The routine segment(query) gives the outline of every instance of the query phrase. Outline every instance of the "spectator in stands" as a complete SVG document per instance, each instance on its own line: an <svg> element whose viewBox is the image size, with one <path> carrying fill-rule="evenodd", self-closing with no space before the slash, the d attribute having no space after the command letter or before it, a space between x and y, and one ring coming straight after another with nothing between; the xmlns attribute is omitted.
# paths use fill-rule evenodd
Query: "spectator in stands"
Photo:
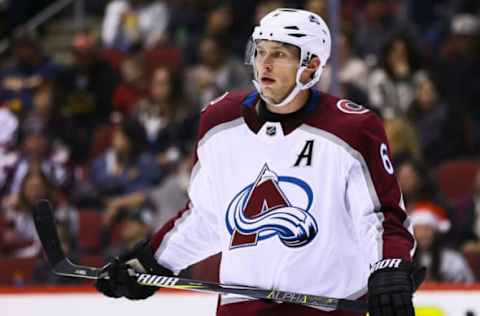
<svg viewBox="0 0 480 316"><path fill-rule="evenodd" d="M100 122L106 122L112 109L112 102L113 90L120 78L115 70L117 65L115 62L102 55L103 51L98 47L96 35L90 30L83 30L75 34L73 39L71 50L73 57L73 63L63 71L58 82L63 90L67 92L66 100L70 108L66 109L69 115L81 114L86 115L94 111L95 119ZM84 101L74 102L73 98L78 95L82 95L89 100Z"/></svg>
<svg viewBox="0 0 480 316"><path fill-rule="evenodd" d="M346 33L341 33L336 40L337 48L339 53L337 57L338 59L337 80L344 85L351 85L362 93L367 94L369 69L367 64L352 51L351 41ZM318 85L320 91L329 91L332 82L332 70L331 65L327 64ZM356 102L361 102L358 100L352 99ZM349 99L349 96L344 95ZM368 104L367 102L362 104Z"/></svg>
<svg viewBox="0 0 480 316"><path fill-rule="evenodd" d="M50 131L41 126L35 124L27 125L25 121L20 132L20 153L13 172L13 176L9 184L8 191L9 196L4 202L9 206L15 206L19 200L21 184L28 171L32 168L39 168L46 176L53 186L63 192L67 193L71 187L72 183L72 172L69 165L70 155L68 148L50 135Z"/></svg>
<svg viewBox="0 0 480 316"><path fill-rule="evenodd" d="M389 40L385 46L383 55L379 65L371 74L369 80L369 94L370 104L379 111L382 116L389 119L397 117L404 117L415 96L415 81L424 72L420 67L420 60L414 49L410 39L402 35L396 35Z"/></svg>
<svg viewBox="0 0 480 316"><path fill-rule="evenodd" d="M5 100L8 100L10 108L16 112L20 113L29 109L32 105L32 96L34 89L40 85L45 80L54 80L59 70L59 66L52 62L50 58L43 54L40 45L37 40L30 37L23 37L16 40L14 44L14 60L12 65L0 71L0 92Z"/></svg>
<svg viewBox="0 0 480 316"><path fill-rule="evenodd" d="M222 92L234 89L247 90L252 88L246 68L243 63L231 54L227 46L224 38L216 37L207 35L203 37L200 43L198 52L199 56L199 63L188 70L186 76L186 90L190 99L198 101L198 106L200 107L205 105L212 100L221 95Z"/></svg>
<svg viewBox="0 0 480 316"><path fill-rule="evenodd" d="M124 120L115 127L111 146L99 157L94 160L91 165L90 176L90 181L93 186L95 191L99 193L102 198L109 198L135 192L140 190L144 190L158 182L163 176L163 172L153 155L146 151L146 134L142 125L137 120ZM114 218L115 213L111 212L105 212L105 222L108 226Z"/></svg>
<svg viewBox="0 0 480 316"><path fill-rule="evenodd" d="M406 17L410 22L414 24L420 35L430 46L436 49L444 28L445 21L446 21L453 10L457 7L458 8L459 1L440 1L430 0L428 1L404 1L405 4L404 9L407 15Z"/></svg>
<svg viewBox="0 0 480 316"><path fill-rule="evenodd" d="M402 118L395 118L393 119L388 119L384 120L384 124L387 137L390 147L391 155L394 161L395 160L400 157L408 156L411 157L417 161L423 161L421 150L415 129L412 126L408 121Z"/></svg>
<svg viewBox="0 0 480 316"><path fill-rule="evenodd" d="M60 202L58 194L54 187L40 167L35 165L32 165L23 179L20 186L19 197L18 203L15 207L6 209L5 216L10 223L10 229L4 232L1 244L8 250L7 254L11 256L20 257L33 257L38 255L41 249L41 246L36 233L31 213L36 202L40 199L49 199L55 210L55 218L68 228L69 234L73 237L78 228L77 217L75 211Z"/></svg>
<svg viewBox="0 0 480 316"><path fill-rule="evenodd" d="M17 117L6 107L0 107L0 127L1 125L0 134L0 205L2 202L3 197L7 195L9 190L9 184L11 181L19 155L18 151L16 147L17 143L18 129L19 123Z"/></svg>
<svg viewBox="0 0 480 316"><path fill-rule="evenodd" d="M426 166L408 156L401 156L392 161L396 169L396 173L402 192L407 211L412 210L417 203L433 203L446 210L449 215L453 213L443 197L442 196L437 189L435 183L434 183Z"/></svg>
<svg viewBox="0 0 480 316"><path fill-rule="evenodd" d="M204 26L204 17L202 13L204 11L203 2L189 0L187 1L172 1L169 5L170 18L168 28L169 42L181 49L183 59L186 64L191 64L195 62L195 53L198 42L202 34Z"/></svg>
<svg viewBox="0 0 480 316"><path fill-rule="evenodd" d="M267 14L272 11L278 8L284 7L285 6L284 1L280 0L264 0L257 4L255 12L255 18L254 23L255 25L259 25L260 20Z"/></svg>
<svg viewBox="0 0 480 316"><path fill-rule="evenodd" d="M67 130L75 130L75 133L66 133L64 137L72 152L72 161L77 164L84 164L88 158L88 150L84 149L90 147L95 128L101 124L108 122L112 111L113 92L119 81L119 76L115 71L113 67L114 62L108 62L101 56L101 52L91 31L82 31L74 35L72 47L73 63L67 67L60 75L58 82L58 92L61 102L60 106L63 114L62 119Z"/></svg>
<svg viewBox="0 0 480 316"><path fill-rule="evenodd" d="M414 232L417 242L417 249L413 261L422 266L427 267L427 280L438 282L449 282L470 283L474 281L474 276L465 258L458 252L454 250L446 248L442 240L442 235L449 230L450 222L444 209L432 203L416 203L410 213L410 218L414 227Z"/></svg>
<svg viewBox="0 0 480 316"><path fill-rule="evenodd" d="M4 104L0 100L0 126L2 127L0 130L0 152L7 152L13 148L17 141L17 136L19 124L19 121L16 115Z"/></svg>
<svg viewBox="0 0 480 316"><path fill-rule="evenodd" d="M160 225L165 224L178 210L185 206L188 200L187 192L189 181L189 177L192 165L193 153L183 156L181 163L177 165L174 173L169 174L162 182L149 189L138 191L133 193L110 199L107 204L107 212L114 214L118 213L122 209L136 209L145 203L153 205L156 211L155 219L149 223L151 228L155 229Z"/></svg>
<svg viewBox="0 0 480 316"><path fill-rule="evenodd" d="M233 30L233 14L231 6L226 2L220 3L211 9L207 14L206 26L204 32L211 36L223 36L232 34Z"/></svg>
<svg viewBox="0 0 480 316"><path fill-rule="evenodd" d="M427 75L417 77L415 98L410 106L407 114L408 118L415 128L423 155L426 163L433 167L450 156L452 155L452 138L450 124L451 120L448 114L449 109L446 101L440 98L438 91L434 83L430 77Z"/></svg>
<svg viewBox="0 0 480 316"><path fill-rule="evenodd" d="M67 110L70 115L81 114L86 115L94 111L96 121L103 122L107 120L112 109L112 103L113 91L120 78L116 72L117 64L107 56L103 56L103 51L98 47L96 35L90 30L84 30L75 34L72 45L73 64L66 69L59 81L63 88L67 90L67 100L71 108ZM68 98L80 95L84 96L89 100L75 103Z"/></svg>
<svg viewBox="0 0 480 316"><path fill-rule="evenodd" d="M405 25L402 24L401 17L398 11L402 6L397 6L395 2L391 1L373 0L365 0L361 10L357 10L356 15L354 18L355 22L353 26L354 33L353 34L354 42L360 56L366 58L370 65L375 65L381 57L383 49L391 39L394 34L399 33L405 34Z"/></svg>
<svg viewBox="0 0 480 316"><path fill-rule="evenodd" d="M114 108L122 113L125 117L129 117L135 110L135 106L140 99L144 98L147 94L147 88L146 67L142 54L136 54L134 55L126 55L124 59L121 62L120 68L122 80L116 87L114 91L113 100Z"/></svg>
<svg viewBox="0 0 480 316"><path fill-rule="evenodd" d="M152 232L151 223L153 220L155 215L155 211L149 203L145 203L135 208L129 209L127 208L123 208L116 214L115 223L119 228L119 240L113 241L113 244L107 249L105 257L109 258L113 258L122 254L131 249L141 241L151 236Z"/></svg>
<svg viewBox="0 0 480 316"><path fill-rule="evenodd" d="M141 48L151 48L166 38L166 30L169 19L169 12L167 4L163 1L131 0L113 0L106 7L102 28L102 38L103 44L107 47L112 47L127 52Z"/></svg>
<svg viewBox="0 0 480 316"><path fill-rule="evenodd" d="M65 133L66 127L64 124L64 118L60 116L58 105L58 97L57 88L55 82L49 81L45 81L35 89L33 96L33 104L31 109L22 116L22 125L26 127L27 126L32 129L43 130L48 131L50 137L56 140L61 140L65 143Z"/></svg>
<svg viewBox="0 0 480 316"><path fill-rule="evenodd" d="M194 109L186 98L183 92L183 81L178 73L165 66L158 66L151 71L149 93L148 97L141 100L135 105L135 110L132 114L145 128L150 149L158 158L161 165L165 168L176 164L183 154L191 147L195 137L196 128L195 128L198 115L198 110Z"/></svg>
<svg viewBox="0 0 480 316"><path fill-rule="evenodd" d="M452 233L450 237L454 241L455 245L461 248L465 254L471 254L480 256L480 168L477 172L473 185L473 194L459 200L456 206L456 210L455 215L452 219Z"/></svg>
<svg viewBox="0 0 480 316"><path fill-rule="evenodd" d="M449 109L449 117L452 123L453 137L455 147L453 152L459 157L471 154L477 154L480 143L480 111L476 101L480 99L480 57L480 51L478 43L480 39L480 19L475 14L456 14L452 19L450 27L450 33L443 42L434 69L436 76L436 80L439 84L439 90L442 91L448 103L453 106ZM471 131L465 130L465 126L471 126Z"/></svg>
<svg viewBox="0 0 480 316"><path fill-rule="evenodd" d="M180 209L185 206L188 200L187 192L190 178L190 174L193 163L193 154L192 152L182 157L181 161L177 166L174 173L171 174L164 179L161 184L150 189L145 195L146 199L154 205L158 211L154 220L155 225L163 225Z"/></svg>
<svg viewBox="0 0 480 316"><path fill-rule="evenodd" d="M249 5L248 1L243 1L240 3L235 3L235 1L215 1L216 3L207 13L203 34L214 37L224 38L228 42L229 50L238 58L244 58L244 50L249 38L245 35L250 32L253 25L253 18L250 13L253 11L248 11L248 15L245 15L245 10L248 10ZM202 37L200 37L200 42L202 41ZM253 9L250 5L250 9Z"/></svg>
<svg viewBox="0 0 480 316"><path fill-rule="evenodd" d="M328 0L307 0L304 5L304 9L312 12L317 14L323 18L326 22L328 25L329 21L329 11L328 4L329 6Z"/></svg>

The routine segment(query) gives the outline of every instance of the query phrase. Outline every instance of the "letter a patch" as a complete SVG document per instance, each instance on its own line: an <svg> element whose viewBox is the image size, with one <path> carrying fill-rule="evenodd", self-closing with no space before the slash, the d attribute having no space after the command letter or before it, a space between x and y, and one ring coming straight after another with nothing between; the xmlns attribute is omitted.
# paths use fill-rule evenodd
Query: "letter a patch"
<svg viewBox="0 0 480 316"><path fill-rule="evenodd" d="M297 167L304 163L304 166L311 166L312 161L313 151L314 140L307 140L294 165L294 167Z"/></svg>

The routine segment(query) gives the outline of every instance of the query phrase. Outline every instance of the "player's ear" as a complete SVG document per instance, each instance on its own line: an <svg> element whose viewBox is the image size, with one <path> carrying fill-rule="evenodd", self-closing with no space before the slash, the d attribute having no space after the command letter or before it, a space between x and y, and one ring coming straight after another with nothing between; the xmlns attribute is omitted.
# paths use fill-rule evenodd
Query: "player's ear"
<svg viewBox="0 0 480 316"><path fill-rule="evenodd" d="M321 63L319 58L316 56L314 56L310 61L307 66L307 70L310 70L314 72L317 70Z"/></svg>
<svg viewBox="0 0 480 316"><path fill-rule="evenodd" d="M320 59L316 56L314 56L307 65L302 75L302 82L306 82L313 78L315 72L320 66Z"/></svg>

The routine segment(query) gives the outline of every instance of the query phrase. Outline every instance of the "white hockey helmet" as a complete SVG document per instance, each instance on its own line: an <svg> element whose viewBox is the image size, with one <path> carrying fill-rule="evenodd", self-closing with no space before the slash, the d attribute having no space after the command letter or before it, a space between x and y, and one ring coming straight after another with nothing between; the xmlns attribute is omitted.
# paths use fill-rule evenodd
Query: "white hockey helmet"
<svg viewBox="0 0 480 316"><path fill-rule="evenodd" d="M330 56L331 50L331 36L327 25L321 17L309 11L296 9L284 8L280 8L271 12L261 19L259 26L255 27L249 47L247 47L246 62L253 66L254 74L254 78L253 82L261 97L263 98L257 76L257 71L255 67L255 58L256 42L259 40L269 40L281 42L293 45L300 49L300 54L299 65L296 76L296 84L290 93L281 103L271 105L278 107L284 106L291 101L302 90L308 89L317 83ZM320 65L314 74L312 79L305 84L300 82L300 77L313 56L317 56L320 61Z"/></svg>

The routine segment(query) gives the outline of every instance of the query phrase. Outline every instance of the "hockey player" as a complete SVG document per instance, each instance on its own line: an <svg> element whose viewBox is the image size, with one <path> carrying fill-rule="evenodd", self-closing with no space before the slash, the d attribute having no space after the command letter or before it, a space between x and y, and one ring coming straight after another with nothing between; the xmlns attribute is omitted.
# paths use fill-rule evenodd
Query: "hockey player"
<svg viewBox="0 0 480 316"><path fill-rule="evenodd" d="M349 299L368 297L370 316L414 316L412 301L413 288L411 256L414 248L414 240L389 155L389 149L381 120L367 109L348 100L338 98L313 89L330 55L331 41L329 29L320 16L307 11L283 8L269 13L254 30L247 58L253 68L256 91L249 93L228 92L208 105L202 112L195 159L189 191L190 204L156 233L150 241L115 260L106 268L111 278L98 281L96 287L107 296L142 299L152 295L156 289L139 285L126 273L129 267L159 274L176 274L190 265L221 251L220 282ZM279 304L231 295L220 297L216 314L221 316L280 315L360 315L356 313L341 311L325 311L294 304Z"/></svg>

